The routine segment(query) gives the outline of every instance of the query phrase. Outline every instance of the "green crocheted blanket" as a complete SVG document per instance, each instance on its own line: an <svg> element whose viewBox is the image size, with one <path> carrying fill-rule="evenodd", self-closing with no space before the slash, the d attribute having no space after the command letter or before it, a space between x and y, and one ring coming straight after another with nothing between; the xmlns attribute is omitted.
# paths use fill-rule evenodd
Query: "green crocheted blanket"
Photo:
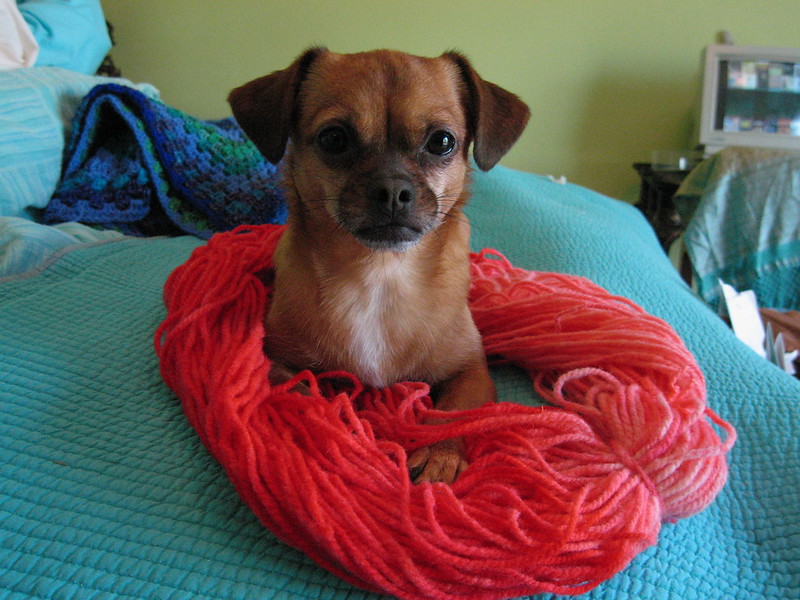
<svg viewBox="0 0 800 600"><path fill-rule="evenodd" d="M188 233L207 239L215 232L228 230L243 224L284 223L286 218L286 207L279 185L279 169L265 160L232 118L215 121L199 120L133 89L113 84L96 86L85 98L74 117L72 132L66 147L61 182L42 216L45 223L76 221L120 230L128 234L145 235Z"/></svg>

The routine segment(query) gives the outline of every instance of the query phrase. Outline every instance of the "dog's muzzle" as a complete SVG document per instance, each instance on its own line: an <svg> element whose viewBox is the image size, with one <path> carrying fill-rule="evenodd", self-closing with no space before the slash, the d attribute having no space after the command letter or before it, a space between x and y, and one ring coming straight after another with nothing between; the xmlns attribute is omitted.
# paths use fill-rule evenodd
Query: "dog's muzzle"
<svg viewBox="0 0 800 600"><path fill-rule="evenodd" d="M367 207L364 222L352 232L363 243L372 249L401 251L417 242L428 229L417 213L417 189L409 179L401 176L375 177L366 188Z"/></svg>

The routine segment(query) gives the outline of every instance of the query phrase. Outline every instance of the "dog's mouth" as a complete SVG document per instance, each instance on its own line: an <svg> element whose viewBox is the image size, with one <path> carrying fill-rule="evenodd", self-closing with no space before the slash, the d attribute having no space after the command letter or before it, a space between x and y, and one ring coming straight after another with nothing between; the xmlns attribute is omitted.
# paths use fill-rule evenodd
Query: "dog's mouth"
<svg viewBox="0 0 800 600"><path fill-rule="evenodd" d="M378 178L370 177L355 180L351 185L345 186L345 190L332 207L333 216L340 227L351 234L357 241L370 250L402 252L412 247L427 233L437 226L437 203L431 192L422 186L414 186L403 178Z"/></svg>
<svg viewBox="0 0 800 600"><path fill-rule="evenodd" d="M364 227L358 229L353 232L356 238L362 243L371 249L401 251L415 244L422 236L424 232L420 229L404 224L391 222L386 224Z"/></svg>

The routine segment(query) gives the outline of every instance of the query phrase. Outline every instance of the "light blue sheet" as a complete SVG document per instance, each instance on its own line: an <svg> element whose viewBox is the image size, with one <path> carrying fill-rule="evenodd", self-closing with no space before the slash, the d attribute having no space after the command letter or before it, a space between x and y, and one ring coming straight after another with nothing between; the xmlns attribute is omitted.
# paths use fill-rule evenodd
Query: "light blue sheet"
<svg viewBox="0 0 800 600"><path fill-rule="evenodd" d="M220 467L207 454L159 376L151 335L164 316L161 293L166 276L202 242L187 238L126 239L66 250L41 271L0 282L0 599L57 598L85 599L136 598L247 600L261 599L378 600L377 596L348 586L266 532L238 498ZM790 600L800 598L800 448L796 428L800 420L800 384L741 345L705 304L684 285L663 254L651 229L635 208L572 185L559 185L541 177L498 168L475 177L475 197L470 207L474 248L494 246L520 267L582 274L674 324L706 373L711 406L739 429L739 440L730 455L730 483L703 513L663 528L658 545L640 554L626 570L583 597L594 600ZM530 399L530 385L515 371L496 372L501 400Z"/></svg>
<svg viewBox="0 0 800 600"><path fill-rule="evenodd" d="M99 0L17 0L18 7L38 43L40 48L36 66L55 66L90 75L95 73L112 45L101 4Z"/></svg>
<svg viewBox="0 0 800 600"><path fill-rule="evenodd" d="M55 253L75 245L118 239L124 236L119 232L107 230L97 230L81 224L72 222L64 223L53 226L45 226L26 219L11 217L0 217L0 278L35 270L42 267Z"/></svg>

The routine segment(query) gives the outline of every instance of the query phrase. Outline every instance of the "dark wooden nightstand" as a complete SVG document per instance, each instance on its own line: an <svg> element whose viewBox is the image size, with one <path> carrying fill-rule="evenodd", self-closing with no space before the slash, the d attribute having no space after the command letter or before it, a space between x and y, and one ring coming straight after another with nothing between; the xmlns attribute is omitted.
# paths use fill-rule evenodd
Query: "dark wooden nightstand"
<svg viewBox="0 0 800 600"><path fill-rule="evenodd" d="M651 163L634 163L633 168L639 173L641 180L640 197L636 207L640 209L656 232L659 241L663 249L667 251L674 240L679 236L686 226L673 203L673 196L690 171L653 171Z"/></svg>

